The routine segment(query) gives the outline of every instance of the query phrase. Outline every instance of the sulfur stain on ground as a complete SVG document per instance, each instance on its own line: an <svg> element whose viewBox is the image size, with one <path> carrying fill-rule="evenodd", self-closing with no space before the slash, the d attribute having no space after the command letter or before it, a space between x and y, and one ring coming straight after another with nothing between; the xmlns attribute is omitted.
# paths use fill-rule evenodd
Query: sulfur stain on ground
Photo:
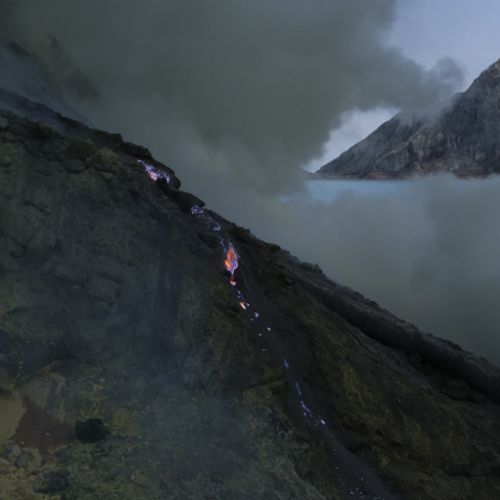
<svg viewBox="0 0 500 500"><path fill-rule="evenodd" d="M0 421L0 443L9 439L14 435L19 424L25 412L25 406L21 397L17 391L5 394L0 394L0 412L1 416Z"/></svg>

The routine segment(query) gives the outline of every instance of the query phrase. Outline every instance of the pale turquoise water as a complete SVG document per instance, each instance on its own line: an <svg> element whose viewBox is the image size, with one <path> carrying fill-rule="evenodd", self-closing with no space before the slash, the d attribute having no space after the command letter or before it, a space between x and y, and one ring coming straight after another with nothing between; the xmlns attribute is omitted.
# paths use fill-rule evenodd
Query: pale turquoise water
<svg viewBox="0 0 500 500"><path fill-rule="evenodd" d="M312 180L306 182L306 187L309 194L312 198L319 201L330 202L343 196L357 196L365 198L370 197L391 197L395 195L402 196L407 192L415 185L415 181L401 180L394 181L376 180Z"/></svg>

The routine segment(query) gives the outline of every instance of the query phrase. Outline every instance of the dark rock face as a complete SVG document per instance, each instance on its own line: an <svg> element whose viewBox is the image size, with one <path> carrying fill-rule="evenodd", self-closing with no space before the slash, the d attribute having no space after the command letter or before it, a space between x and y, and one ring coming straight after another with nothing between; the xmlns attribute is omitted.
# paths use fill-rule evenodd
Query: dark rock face
<svg viewBox="0 0 500 500"><path fill-rule="evenodd" d="M461 177L476 176L485 176L500 173L500 138L498 131L500 124L500 61L499 60L480 75L467 91L455 97L449 107L436 117L404 119L399 115L386 122L370 135L334 160L322 167L317 173L321 177L344 177L373 179L396 178L405 178L440 172L449 172Z"/></svg>
<svg viewBox="0 0 500 500"><path fill-rule="evenodd" d="M40 487L36 488L37 493L51 494L55 494L63 492L67 487L69 483L67 473L64 471L54 471L49 473L44 477L42 479L42 483Z"/></svg>
<svg viewBox="0 0 500 500"><path fill-rule="evenodd" d="M265 243L208 210L195 196L182 192L175 172L154 160L146 149L123 142L118 135L95 131L9 93L0 93L0 103L30 119L0 111L0 368L2 375L0 398L0 492L12 499L64 493L64 498L93 499L235 498L244 499L431 498L483 499L500 498L500 370L454 346L424 334L353 291L331 282L316 267L300 263L279 247ZM105 422L110 431L105 440L84 443L67 433L75 421ZM229 242L238 254L238 268L227 257ZM36 418L41 426L27 425Z"/></svg>
<svg viewBox="0 0 500 500"><path fill-rule="evenodd" d="M93 418L83 421L77 421L75 424L75 432L76 438L83 442L88 443L93 443L101 440L105 438L109 433L109 431L101 419L97 418Z"/></svg>

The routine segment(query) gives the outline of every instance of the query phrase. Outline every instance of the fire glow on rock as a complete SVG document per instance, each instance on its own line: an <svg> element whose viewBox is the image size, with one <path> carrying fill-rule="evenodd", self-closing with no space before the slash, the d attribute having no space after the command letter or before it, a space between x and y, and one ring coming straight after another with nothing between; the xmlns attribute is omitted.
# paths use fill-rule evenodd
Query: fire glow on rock
<svg viewBox="0 0 500 500"><path fill-rule="evenodd" d="M272 329L269 325L261 326L264 323L259 312L253 310L251 304L247 301L236 280L236 273L240 265L239 256L237 250L233 244L229 239L223 237L221 225L199 205L193 205L190 210L191 214L204 222L211 230L217 234L218 241L223 250L223 262L224 268L229 277L228 282L234 289L239 306L249 317L249 321L254 325L258 336L263 337L272 333ZM301 384L296 380L293 382L301 413L316 427L321 426L326 426L326 421L318 415L315 415L303 399L303 394ZM168 184L171 176L148 163L142 160L137 161L144 169L152 181L156 182L160 179L165 179ZM290 365L286 357L282 359L283 366L287 373L291 373ZM261 350L267 352L266 347Z"/></svg>
<svg viewBox="0 0 500 500"><path fill-rule="evenodd" d="M226 271L230 274L230 278L229 282L232 286L236 286L237 284L236 280L234 275L238 267L238 256L234 247L230 242L225 254L224 264Z"/></svg>
<svg viewBox="0 0 500 500"><path fill-rule="evenodd" d="M164 179L168 183L170 183L171 177L170 175L147 162L142 160L138 160L138 162L144 169L152 181L156 182L160 179Z"/></svg>

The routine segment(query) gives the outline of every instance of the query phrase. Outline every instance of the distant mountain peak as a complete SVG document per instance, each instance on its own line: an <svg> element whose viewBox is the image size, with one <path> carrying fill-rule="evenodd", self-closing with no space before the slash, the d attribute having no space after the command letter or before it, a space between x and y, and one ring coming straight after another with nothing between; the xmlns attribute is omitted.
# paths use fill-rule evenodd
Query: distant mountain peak
<svg viewBox="0 0 500 500"><path fill-rule="evenodd" d="M498 60L485 70L482 73L482 75L486 74L496 76L494 77L500 78L500 59L498 59Z"/></svg>
<svg viewBox="0 0 500 500"><path fill-rule="evenodd" d="M445 110L436 115L425 117L409 118L398 115L383 124L367 137L318 170L317 175L324 178L340 177L373 179L410 178L440 172L449 172L461 177L481 177L500 173L500 136L498 132L500 125L500 59L481 73L466 91L456 96Z"/></svg>

